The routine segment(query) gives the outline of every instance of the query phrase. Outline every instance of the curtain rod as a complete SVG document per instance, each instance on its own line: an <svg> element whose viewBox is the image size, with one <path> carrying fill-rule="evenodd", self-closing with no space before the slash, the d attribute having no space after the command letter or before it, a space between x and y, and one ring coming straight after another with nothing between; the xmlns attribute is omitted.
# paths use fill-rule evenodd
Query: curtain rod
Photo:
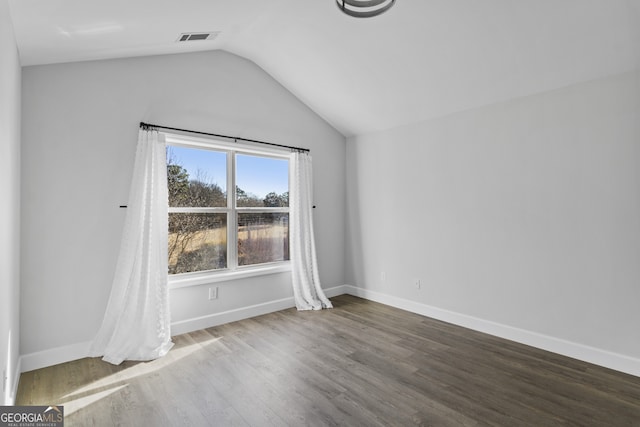
<svg viewBox="0 0 640 427"><path fill-rule="evenodd" d="M301 152L310 152L310 149L303 148L291 146L256 140L243 138L211 133L190 130L177 128L158 125L145 123L146 122L140 122L140 128L145 129L163 129L202 135L232 139L235 141L242 141L261 144L289 149Z"/></svg>

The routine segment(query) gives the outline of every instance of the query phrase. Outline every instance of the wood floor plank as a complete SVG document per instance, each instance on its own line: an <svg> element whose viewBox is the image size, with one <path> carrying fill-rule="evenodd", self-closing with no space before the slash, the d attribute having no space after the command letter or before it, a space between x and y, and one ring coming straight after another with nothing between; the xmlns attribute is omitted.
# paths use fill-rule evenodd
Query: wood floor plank
<svg viewBox="0 0 640 427"><path fill-rule="evenodd" d="M233 426L640 426L640 378L635 377L351 296L333 297L334 309L317 312L300 312L290 309L174 337L175 346L165 358L146 363L126 362L116 367L93 357L21 374L17 404L41 405L64 404L66 426L136 426L140 425Z"/></svg>

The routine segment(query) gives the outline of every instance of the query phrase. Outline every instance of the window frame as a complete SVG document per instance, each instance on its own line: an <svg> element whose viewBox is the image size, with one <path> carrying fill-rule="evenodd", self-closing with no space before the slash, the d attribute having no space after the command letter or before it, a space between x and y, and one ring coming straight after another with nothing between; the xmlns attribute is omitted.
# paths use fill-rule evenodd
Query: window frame
<svg viewBox="0 0 640 427"><path fill-rule="evenodd" d="M213 270L172 274L168 274L169 289L173 289L204 284L245 278L291 271L291 260L286 260L250 265L238 266L238 215L244 213L290 213L290 207L236 207L236 158L237 154L288 160L288 178L289 192L291 188L291 175L290 150L270 147L257 147L250 143L227 142L216 139L203 138L186 135L163 132L165 136L166 147L172 146L225 152L227 165L227 207L168 207L168 213L186 213L190 212L207 213L227 213L227 267Z"/></svg>

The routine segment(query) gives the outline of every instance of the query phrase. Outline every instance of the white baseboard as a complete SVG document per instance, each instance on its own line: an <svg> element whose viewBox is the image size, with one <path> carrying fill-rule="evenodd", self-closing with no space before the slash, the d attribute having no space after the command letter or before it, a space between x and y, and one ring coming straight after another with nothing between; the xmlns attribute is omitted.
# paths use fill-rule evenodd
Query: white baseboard
<svg viewBox="0 0 640 427"><path fill-rule="evenodd" d="M20 360L21 372L26 372L87 357L89 354L89 348L92 342L88 341L54 348L37 352L21 355Z"/></svg>
<svg viewBox="0 0 640 427"><path fill-rule="evenodd" d="M346 285L339 285L341 286L336 286L331 288L323 289L327 297L330 298L341 295L346 294L350 294L348 289L352 288L352 286Z"/></svg>
<svg viewBox="0 0 640 427"><path fill-rule="evenodd" d="M635 358L529 331L408 300L350 285L342 285L323 290L329 298L344 294L349 294L471 329L598 365L640 377L640 359ZM289 297L237 309L172 323L172 334L177 335L290 308L295 306L293 298ZM87 357L89 353L90 342L84 342L23 355L19 359L13 386L12 397L14 400L17 392L19 374L21 373Z"/></svg>
<svg viewBox="0 0 640 427"><path fill-rule="evenodd" d="M262 315L293 307L296 305L295 304L293 297L270 301L263 303L199 317L171 323L171 335L178 335L219 325ZM343 285L324 289L326 296L331 297L343 294L347 292L347 288Z"/></svg>
<svg viewBox="0 0 640 427"><path fill-rule="evenodd" d="M175 322L171 323L171 332L172 336L178 335L219 325L249 318L289 308L295 306L294 301L292 297L254 305L198 317Z"/></svg>
<svg viewBox="0 0 640 427"><path fill-rule="evenodd" d="M640 377L640 359L627 356L538 333L521 329L498 323L404 299L350 285L344 285L345 293L443 321L502 338L587 362L636 376Z"/></svg>

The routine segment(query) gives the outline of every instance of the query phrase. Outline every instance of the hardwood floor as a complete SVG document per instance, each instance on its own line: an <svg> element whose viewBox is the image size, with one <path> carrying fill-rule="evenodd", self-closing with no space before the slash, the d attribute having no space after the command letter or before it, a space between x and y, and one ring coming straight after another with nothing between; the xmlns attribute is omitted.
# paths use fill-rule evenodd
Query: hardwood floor
<svg viewBox="0 0 640 427"><path fill-rule="evenodd" d="M380 425L471 426L640 426L640 378L634 377L350 296L331 298L336 308L319 312L298 312L292 309L174 337L175 347L165 358L147 363L126 362L116 367L93 357L21 374L17 405L65 405L65 426L180 426L300 426L305 425L376 426Z"/></svg>

